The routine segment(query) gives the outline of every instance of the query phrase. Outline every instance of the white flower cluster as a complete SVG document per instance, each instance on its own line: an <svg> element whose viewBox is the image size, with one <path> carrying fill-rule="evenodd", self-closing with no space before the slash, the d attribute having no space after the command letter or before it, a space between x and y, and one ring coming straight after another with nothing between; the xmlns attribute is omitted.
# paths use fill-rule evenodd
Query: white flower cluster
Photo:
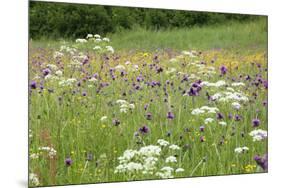
<svg viewBox="0 0 281 188"><path fill-rule="evenodd" d="M125 67L122 65L118 65L114 67L116 68L114 69L119 70L125 70Z"/></svg>
<svg viewBox="0 0 281 188"><path fill-rule="evenodd" d="M206 118L204 121L205 124L208 124L214 122L214 119L212 118Z"/></svg>
<svg viewBox="0 0 281 188"><path fill-rule="evenodd" d="M102 50L101 46L97 45L93 47L93 50L97 51Z"/></svg>
<svg viewBox="0 0 281 188"><path fill-rule="evenodd" d="M192 110L191 114L194 115L198 115L206 113L216 113L220 110L218 108L214 107L202 106L201 108L197 108Z"/></svg>
<svg viewBox="0 0 281 188"><path fill-rule="evenodd" d="M226 126L227 124L227 123L223 121L219 121L221 122L217 123L223 126Z"/></svg>
<svg viewBox="0 0 281 188"><path fill-rule="evenodd" d="M161 168L160 172L157 172L155 175L163 179L172 178L174 178L173 174L174 170L176 173L180 173L185 171L184 170L183 168L177 168L175 171L174 168L168 166L164 166L166 167Z"/></svg>
<svg viewBox="0 0 281 188"><path fill-rule="evenodd" d="M164 146L164 147L169 145L169 142L163 139L158 139L157 142L160 146Z"/></svg>
<svg viewBox="0 0 281 188"><path fill-rule="evenodd" d="M238 147L234 149L234 152L238 154L242 153L246 153L249 149L248 147L244 146L242 147Z"/></svg>
<svg viewBox="0 0 281 188"><path fill-rule="evenodd" d="M166 158L165 161L167 163L176 163L177 161L176 157L172 156L170 156Z"/></svg>
<svg viewBox="0 0 281 188"><path fill-rule="evenodd" d="M39 147L38 150L41 151L46 151L48 154L50 158L54 158L56 155L57 151L53 148L48 146L43 146L45 147Z"/></svg>
<svg viewBox="0 0 281 188"><path fill-rule="evenodd" d="M77 49L75 48L64 45L63 44L60 48L60 51L64 52L63 51L72 54L70 55L74 55L76 53Z"/></svg>
<svg viewBox="0 0 281 188"><path fill-rule="evenodd" d="M155 175L163 179L172 178L174 178L173 174L172 176L174 169L172 167L166 166L167 167L163 167L160 171L161 172L157 172Z"/></svg>
<svg viewBox="0 0 281 188"><path fill-rule="evenodd" d="M212 87L218 87L216 88L221 87L226 85L226 82L224 80L220 80L214 83L208 82L209 81L204 81L199 85L203 86Z"/></svg>
<svg viewBox="0 0 281 188"><path fill-rule="evenodd" d="M55 75L49 74L47 75L43 78L47 81L52 81L59 80L59 77Z"/></svg>
<svg viewBox="0 0 281 188"><path fill-rule="evenodd" d="M86 39L76 39L76 43L81 43L81 44L93 41L95 44L95 46L93 48L94 51L108 51L106 52L114 53L114 48L111 46L105 44L110 42L110 39L106 37L102 38L101 37L99 34L94 34L96 35L91 34L87 34Z"/></svg>
<svg viewBox="0 0 281 188"><path fill-rule="evenodd" d="M236 82L234 83L233 83L230 85L234 87L245 86L245 83L241 82Z"/></svg>
<svg viewBox="0 0 281 188"><path fill-rule="evenodd" d="M74 41L77 43L84 43L89 42L85 39L83 39L79 38Z"/></svg>
<svg viewBox="0 0 281 188"><path fill-rule="evenodd" d="M32 154L31 153L29 157L31 158L29 159L38 159L39 157L39 153L33 153Z"/></svg>
<svg viewBox="0 0 281 188"><path fill-rule="evenodd" d="M234 109L239 110L241 107L240 103L238 102L234 102L231 104Z"/></svg>
<svg viewBox="0 0 281 188"><path fill-rule="evenodd" d="M114 48L111 46L106 46L103 48L107 51L111 53L114 53ZM97 45L93 47L93 50L98 51L104 50L103 49L100 45Z"/></svg>
<svg viewBox="0 0 281 188"><path fill-rule="evenodd" d="M114 50L112 46L105 46L106 50L109 52L114 53Z"/></svg>
<svg viewBox="0 0 281 188"><path fill-rule="evenodd" d="M192 58L197 57L196 53L197 55L197 52L193 50L191 51L182 51L182 54L186 56L188 56Z"/></svg>
<svg viewBox="0 0 281 188"><path fill-rule="evenodd" d="M70 78L68 79L61 79L61 81L59 81L59 85L62 86L71 86L78 81L74 78Z"/></svg>
<svg viewBox="0 0 281 188"><path fill-rule="evenodd" d="M38 174L32 173L30 173L29 176L29 180L32 185L37 186L40 184L39 179L37 175Z"/></svg>
<svg viewBox="0 0 281 188"><path fill-rule="evenodd" d="M53 57L54 59L63 57L65 55L61 52L57 51L55 51Z"/></svg>
<svg viewBox="0 0 281 188"><path fill-rule="evenodd" d="M139 154L143 156L150 157L159 156L161 152L161 148L159 146L153 145L148 145L150 146L146 146L141 148L140 147Z"/></svg>
<svg viewBox="0 0 281 188"><path fill-rule="evenodd" d="M161 152L166 148L173 151L181 149L180 147L174 144L170 144L166 140L160 139L156 142L161 146L155 145L150 145L142 147L138 150L129 149L125 151L122 156L118 157L119 165L115 169L114 173L139 173L160 176L158 177L164 178L168 178L173 177L174 168L167 166L161 168L161 164L170 163L168 164L173 164L177 163L177 158L173 155L165 157L166 152ZM181 168L176 169L176 174L184 171L185 170ZM159 170L157 169L162 168Z"/></svg>
<svg viewBox="0 0 281 188"><path fill-rule="evenodd" d="M234 92L224 91L226 92L221 92L214 94L211 98L214 100L216 100L220 102L236 101L241 102L239 101L246 102L248 101L248 97L242 93L238 92Z"/></svg>
<svg viewBox="0 0 281 188"><path fill-rule="evenodd" d="M174 150L180 150L180 147L178 145L172 144L169 146L169 149Z"/></svg>
<svg viewBox="0 0 281 188"><path fill-rule="evenodd" d="M122 156L118 158L119 162L119 165L115 168L115 173L122 173L127 172L132 173L136 173L142 170L142 173L145 174L149 173L151 174L156 167L156 163L158 160L157 156L160 156L161 148L158 146L153 145L149 145L141 148L138 150L134 150L130 149L125 151Z"/></svg>
<svg viewBox="0 0 281 188"><path fill-rule="evenodd" d="M265 130L259 129L258 129L251 131L249 134L251 137L252 135L253 141L260 141L265 139L266 137L267 139L267 131Z"/></svg>
<svg viewBox="0 0 281 188"><path fill-rule="evenodd" d="M125 100L122 100L120 99L115 102L120 105L120 112L123 113L128 113L126 112L130 109L134 109L135 107L135 106L132 102L131 104L129 103Z"/></svg>

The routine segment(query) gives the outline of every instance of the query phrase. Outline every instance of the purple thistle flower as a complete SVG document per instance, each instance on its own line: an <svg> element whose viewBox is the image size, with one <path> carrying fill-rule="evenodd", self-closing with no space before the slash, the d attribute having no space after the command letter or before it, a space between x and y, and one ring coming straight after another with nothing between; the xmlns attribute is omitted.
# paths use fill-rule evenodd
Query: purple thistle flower
<svg viewBox="0 0 281 188"><path fill-rule="evenodd" d="M170 137L172 133L169 131L168 131L166 135L168 136L166 137Z"/></svg>
<svg viewBox="0 0 281 188"><path fill-rule="evenodd" d="M168 80L167 79L165 83L168 85L170 84L170 81Z"/></svg>
<svg viewBox="0 0 281 188"><path fill-rule="evenodd" d="M73 162L71 158L69 157L68 156L65 160L65 164L67 167L71 166L71 165Z"/></svg>
<svg viewBox="0 0 281 188"><path fill-rule="evenodd" d="M142 134L146 134L151 130L145 125L143 126L140 128L139 127L139 132Z"/></svg>
<svg viewBox="0 0 281 188"><path fill-rule="evenodd" d="M227 70L226 66L222 65L220 68L220 71L222 75L225 75L227 72Z"/></svg>
<svg viewBox="0 0 281 188"><path fill-rule="evenodd" d="M182 80L181 81L181 82L188 81L188 75L184 75Z"/></svg>
<svg viewBox="0 0 281 188"><path fill-rule="evenodd" d="M43 72L42 70L44 76L46 76L52 71L48 68L44 69L43 68Z"/></svg>
<svg viewBox="0 0 281 188"><path fill-rule="evenodd" d="M252 123L253 127L258 127L260 124L260 120L256 118L252 120Z"/></svg>
<svg viewBox="0 0 281 188"><path fill-rule="evenodd" d="M263 83L265 89L268 89L268 81L264 80Z"/></svg>
<svg viewBox="0 0 281 188"><path fill-rule="evenodd" d="M237 115L235 115L235 121L240 121L241 120L241 116Z"/></svg>
<svg viewBox="0 0 281 188"><path fill-rule="evenodd" d="M135 85L134 89L137 90L141 89L140 88L140 86L139 85Z"/></svg>
<svg viewBox="0 0 281 188"><path fill-rule="evenodd" d="M122 77L125 76L126 72L122 70L120 73L121 78Z"/></svg>
<svg viewBox="0 0 281 188"><path fill-rule="evenodd" d="M146 111L149 105L147 104L144 105L144 110Z"/></svg>
<svg viewBox="0 0 281 188"><path fill-rule="evenodd" d="M220 120L224 118L223 114L221 113L217 113L217 119Z"/></svg>
<svg viewBox="0 0 281 188"><path fill-rule="evenodd" d="M136 80L138 81L136 82L140 82L144 80L142 76L140 75L141 76L137 76Z"/></svg>
<svg viewBox="0 0 281 188"><path fill-rule="evenodd" d="M188 93L190 97L191 96L197 96L198 94L197 90L192 87L191 87Z"/></svg>
<svg viewBox="0 0 281 188"><path fill-rule="evenodd" d="M37 87L37 85L35 81L31 81L30 86L31 89L36 89Z"/></svg>
<svg viewBox="0 0 281 188"><path fill-rule="evenodd" d="M116 126L120 125L120 121L117 119L113 119L112 123L113 123L114 126Z"/></svg>
<svg viewBox="0 0 281 188"><path fill-rule="evenodd" d="M161 67L157 67L156 69L157 73L159 73L163 72L163 68Z"/></svg>
<svg viewBox="0 0 281 188"><path fill-rule="evenodd" d="M266 154L262 157L258 155L255 156L254 159L259 166L265 171L269 170L268 169L268 155Z"/></svg>
<svg viewBox="0 0 281 188"><path fill-rule="evenodd" d="M115 80L116 78L116 76L115 75L111 75L112 80Z"/></svg>
<svg viewBox="0 0 281 188"><path fill-rule="evenodd" d="M251 80L251 78L248 74L245 79L247 80Z"/></svg>
<svg viewBox="0 0 281 188"><path fill-rule="evenodd" d="M195 83L192 84L192 87L196 88L201 86L199 84L195 82Z"/></svg>
<svg viewBox="0 0 281 188"><path fill-rule="evenodd" d="M152 120L152 113L148 112L146 115L146 119L148 120Z"/></svg>
<svg viewBox="0 0 281 188"><path fill-rule="evenodd" d="M167 118L170 119L174 119L174 114L173 113L169 111L167 114Z"/></svg>
<svg viewBox="0 0 281 188"><path fill-rule="evenodd" d="M99 73L95 73L94 75L93 73L93 78L96 78L97 79L99 75L97 74Z"/></svg>
<svg viewBox="0 0 281 188"><path fill-rule="evenodd" d="M204 136L200 136L200 141L203 142L205 141L205 137Z"/></svg>
<svg viewBox="0 0 281 188"><path fill-rule="evenodd" d="M84 65L88 63L89 61L89 56L86 56L82 61L83 66Z"/></svg>

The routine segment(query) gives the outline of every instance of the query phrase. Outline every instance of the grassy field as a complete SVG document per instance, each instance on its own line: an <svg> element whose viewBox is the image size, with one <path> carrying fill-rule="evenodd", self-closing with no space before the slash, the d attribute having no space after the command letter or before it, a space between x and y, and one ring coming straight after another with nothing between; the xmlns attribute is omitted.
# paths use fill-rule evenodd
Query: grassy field
<svg viewBox="0 0 281 188"><path fill-rule="evenodd" d="M130 32L126 31L116 34L109 35L110 42L96 35L87 40L73 41L59 41L43 40L30 42L29 59L29 157L30 186L108 182L218 175L267 172L267 41L266 22L261 20L245 24L231 24L223 26L172 30L155 32L138 29Z"/></svg>
<svg viewBox="0 0 281 188"><path fill-rule="evenodd" d="M256 21L243 23L231 23L224 25L199 27L182 29L175 29L160 31L145 30L141 28L136 28L133 30L125 31L113 34L108 34L108 36L112 41L112 45L118 50L155 50L159 49L190 50L190 49L197 50L220 49L236 50L240 51L255 50L266 50L267 46L267 19L262 18ZM44 39L32 42L33 46L43 47L49 45L52 47L59 47L62 41L66 41L68 43L74 42L70 40L53 40Z"/></svg>

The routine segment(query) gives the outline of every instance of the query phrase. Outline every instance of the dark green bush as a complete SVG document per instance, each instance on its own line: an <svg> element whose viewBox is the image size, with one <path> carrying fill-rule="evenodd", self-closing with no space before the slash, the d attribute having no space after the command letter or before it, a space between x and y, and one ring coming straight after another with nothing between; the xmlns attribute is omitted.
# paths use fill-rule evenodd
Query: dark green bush
<svg viewBox="0 0 281 188"><path fill-rule="evenodd" d="M43 38L74 38L85 37L89 33L97 33L103 35L124 30L128 30L136 27L140 27L153 30L189 27L207 25L222 24L231 21L244 21L256 19L259 17L252 15L228 14L219 13L197 12L176 10L137 8L119 7L95 5L88 5L47 2L36 2L30 1L29 20L30 37L34 39Z"/></svg>

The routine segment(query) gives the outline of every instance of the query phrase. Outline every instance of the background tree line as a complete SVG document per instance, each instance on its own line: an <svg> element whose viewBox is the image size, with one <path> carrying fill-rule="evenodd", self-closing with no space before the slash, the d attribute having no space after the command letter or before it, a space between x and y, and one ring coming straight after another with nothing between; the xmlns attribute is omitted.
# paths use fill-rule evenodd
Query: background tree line
<svg viewBox="0 0 281 188"><path fill-rule="evenodd" d="M89 33L97 33L103 35L137 27L140 27L153 30L177 28L221 24L233 21L238 21L240 22L258 19L259 16L251 15L231 14L215 13L172 10L137 8L121 7L94 5L71 4L63 3L36 2L30 1L29 18L29 24L30 36L32 39L45 38L72 38L85 37Z"/></svg>

